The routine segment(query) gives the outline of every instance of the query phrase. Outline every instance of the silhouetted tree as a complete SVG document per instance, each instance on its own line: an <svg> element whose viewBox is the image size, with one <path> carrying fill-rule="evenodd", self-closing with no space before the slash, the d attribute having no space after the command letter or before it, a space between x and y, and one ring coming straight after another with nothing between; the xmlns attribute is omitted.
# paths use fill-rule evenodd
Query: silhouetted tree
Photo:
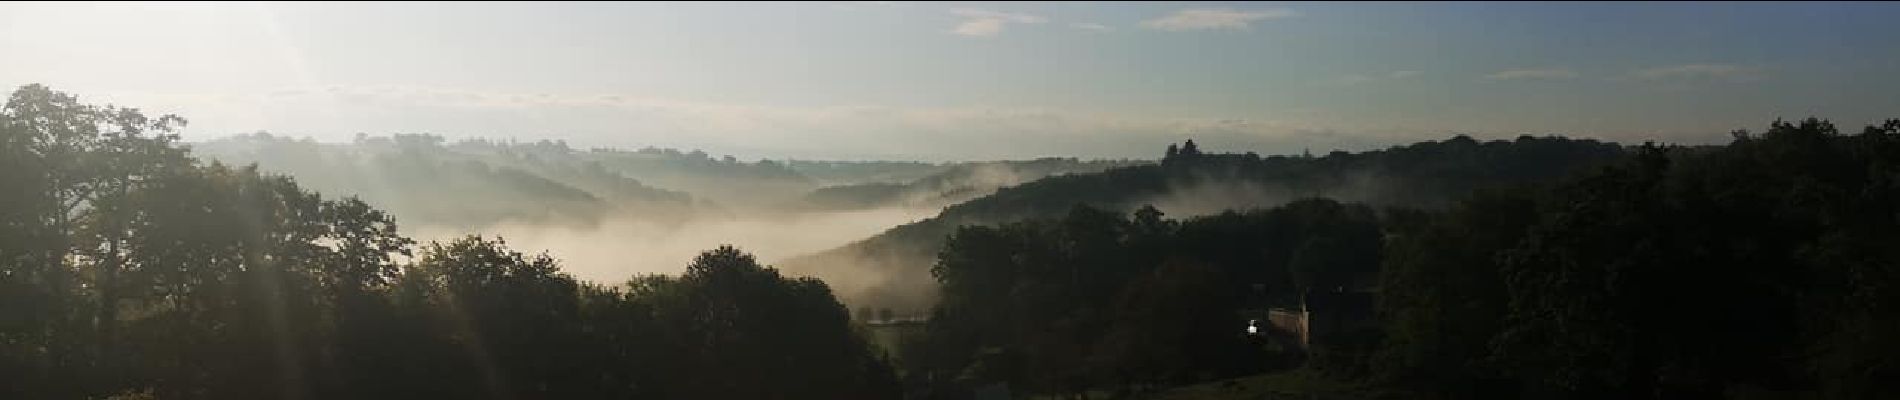
<svg viewBox="0 0 1900 400"><path fill-rule="evenodd" d="M197 163L168 133L183 121L174 117L146 118L136 110L84 105L71 96L33 84L16 91L0 112L0 183L13 190L0 190L0 391L5 398L677 398L895 398L895 376L852 329L847 314L823 283L809 279L785 279L729 246L705 254L680 279L641 277L621 289L580 283L562 273L551 256L524 256L496 240L472 237L424 246L418 260L403 266L394 256L409 254L414 242L398 233L395 218L359 199L326 200L287 177L262 173L255 167ZM439 136L399 135L396 141L415 159L441 153ZM561 151L557 142L536 145Z"/></svg>

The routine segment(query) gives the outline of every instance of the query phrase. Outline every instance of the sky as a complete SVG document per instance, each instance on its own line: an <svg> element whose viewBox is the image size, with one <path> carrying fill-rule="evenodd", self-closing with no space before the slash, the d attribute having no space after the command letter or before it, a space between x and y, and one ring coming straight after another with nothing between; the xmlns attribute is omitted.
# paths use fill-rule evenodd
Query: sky
<svg viewBox="0 0 1900 400"><path fill-rule="evenodd" d="M447 137L565 141L575 147L673 147L743 158L985 160L1039 157L1154 158L1167 143L1192 138L1211 151L1275 154L1370 149L1466 134L1485 139L1554 134L1625 142L1720 143L1733 129L1761 129L1776 118L1823 117L1850 128L1900 116L1900 3L911 3L897 2L729 3L0 3L0 86L42 83L83 98L187 117L186 141L259 131L343 143L358 134L431 133Z"/></svg>

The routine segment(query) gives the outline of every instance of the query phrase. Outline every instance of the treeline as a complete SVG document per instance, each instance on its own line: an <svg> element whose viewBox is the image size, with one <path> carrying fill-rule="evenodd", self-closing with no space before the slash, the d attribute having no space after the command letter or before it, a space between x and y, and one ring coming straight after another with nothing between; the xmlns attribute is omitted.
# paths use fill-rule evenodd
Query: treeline
<svg viewBox="0 0 1900 400"><path fill-rule="evenodd" d="M878 183L908 182L941 172L958 164L952 163L929 163L914 161L825 161L789 159L782 162L785 166L826 186Z"/></svg>
<svg viewBox="0 0 1900 400"><path fill-rule="evenodd" d="M865 183L822 187L800 198L799 208L826 210L846 210L898 206L936 209L989 195L1001 188L1018 185L1052 176L1071 174L1091 174L1118 167L1149 164L1145 161L1080 160L1073 158L1049 158L1021 161L969 162L948 165L929 175L902 181Z"/></svg>
<svg viewBox="0 0 1900 400"><path fill-rule="evenodd" d="M666 225L683 223L696 217L733 217L746 215L870 209L888 207L936 208L988 194L999 188L1062 173L1095 172L1130 162L1082 161L1071 158L1048 158L1040 160L930 164L911 162L740 161L730 156L718 157L702 152L647 147L638 150L576 149L561 141L518 142L469 139L450 141L434 134L359 135L350 143L325 143L258 132L191 144L191 154L205 160L235 165L258 165L264 172L291 175L305 188L334 196L355 196L403 217L413 227L444 227L467 231L502 223L585 226L607 219L627 218Z"/></svg>
<svg viewBox="0 0 1900 400"><path fill-rule="evenodd" d="M1302 198L1320 197L1385 206L1444 208L1474 190L1540 182L1561 178L1577 170L1612 162L1627 154L1623 146L1591 140L1523 136L1510 140L1479 141L1463 135L1442 141L1429 141L1360 153L1334 152L1323 155L1273 155L1211 153L1197 148L1166 154L1161 163L1112 167L1097 173L1060 174L997 190L992 194L950 206L933 218L892 228L880 234L842 247L780 263L788 272L888 276L888 284L845 294L855 304L922 310L930 306L935 282L928 272L947 235L966 224L992 225L1027 219L1061 217L1077 204L1125 213L1151 204L1172 215L1201 215L1287 202ZM852 265L876 270L851 270Z"/></svg>
<svg viewBox="0 0 1900 400"><path fill-rule="evenodd" d="M235 136L194 145L191 153L202 159L236 165L256 165L267 172L291 175L305 188L327 194L354 196L401 216L413 226L441 226L472 229L502 222L587 225L611 215L627 215L657 222L679 222L707 204L687 193L657 188L597 163L577 162L570 149L555 141L508 145L471 140L447 145L439 135L397 134L386 137L360 136L350 144L327 144L260 133Z"/></svg>
<svg viewBox="0 0 1900 400"><path fill-rule="evenodd" d="M817 279L786 277L728 246L704 252L678 277L637 277L622 287L582 283L560 272L555 259L510 251L501 240L476 237L419 246L399 234L394 218L355 198L324 199L286 177L192 158L171 133L185 122L175 116L148 117L134 109L91 106L41 85L17 89L0 110L0 245L0 398L393 398L693 398L722 399L893 398L897 389L893 373L852 326L847 311Z"/></svg>
<svg viewBox="0 0 1900 400"><path fill-rule="evenodd" d="M1620 160L1562 180L1471 191L1445 209L1367 206L1316 198L1266 210L1169 221L1152 208L1126 215L1079 207L1063 218L957 229L930 269L943 291L927 336L905 348L901 362L919 384L947 394L998 381L1030 393L1076 395L1105 391L1131 395L1143 389L1232 377L1296 365L1327 376L1393 392L1404 398L1541 398L1892 398L1899 396L1900 308L1900 119L1847 135L1825 121L1776 122L1765 133L1736 132L1733 143L1716 147L1640 146ZM1283 341L1244 335L1242 329L1261 307L1294 307L1315 292L1368 292L1377 300L1371 328L1316 336L1309 352L1289 352ZM1178 149L1169 166L1197 156Z"/></svg>
<svg viewBox="0 0 1900 400"><path fill-rule="evenodd" d="M910 344L901 357L913 377L943 377L916 383L951 393L987 382L1010 382L1013 388L1034 393L1079 394L1108 388L1122 397L1153 389L1259 372L1295 357L1292 342L1271 343L1246 335L1247 311L1276 307L1300 307L1304 293L1363 288L1376 281L1382 242L1379 215L1368 207L1314 198L1271 209L1170 221L1151 206L1127 215L1079 206L1062 218L1033 220L996 226L966 226L948 238L932 273L942 285L942 295L923 341Z"/></svg>
<svg viewBox="0 0 1900 400"><path fill-rule="evenodd" d="M1729 145L1708 150L1646 145L1625 163L1542 190L1476 195L1448 212L1415 215L1394 226L1403 233L1390 243L1382 275L1387 344L1374 364L1386 380L1450 398L1497 393L1521 393L1544 398L1707 398L1802 395L1829 398L1892 398L1900 396L1900 348L1890 338L1900 337L1900 251L1900 119L1845 134L1826 121L1777 122L1761 135L1739 130Z"/></svg>

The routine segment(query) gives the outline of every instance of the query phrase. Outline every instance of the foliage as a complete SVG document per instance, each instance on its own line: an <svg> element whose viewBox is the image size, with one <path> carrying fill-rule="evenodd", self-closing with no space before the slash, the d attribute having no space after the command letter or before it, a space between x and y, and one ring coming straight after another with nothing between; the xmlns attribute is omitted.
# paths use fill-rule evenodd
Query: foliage
<svg viewBox="0 0 1900 400"><path fill-rule="evenodd" d="M1900 281L1900 255L1889 245L1900 239L1900 168L1900 120L1845 135L1823 120L1777 121L1763 135L1737 132L1735 142L1714 149L1646 145L1627 161L1542 189L1477 198L1408 232L1385 263L1383 295L1388 326L1387 375L1400 384L1435 390L1448 399L1475 395L1437 389L1477 387L1483 396L1531 396L1543 398L1717 398L1746 393L1852 398L1892 398L1896 370L1886 363L1900 355L1888 341L1868 338L1894 336L1893 286Z"/></svg>
<svg viewBox="0 0 1900 400"><path fill-rule="evenodd" d="M619 288L576 282L548 255L530 256L508 249L502 240L473 237L421 246L400 235L394 217L356 198L325 199L283 176L193 159L171 133L183 121L175 117L147 118L136 110L85 105L70 96L34 84L14 92L0 116L0 216L0 398L404 398L890 398L896 395L895 377L848 321L847 314L821 281L784 278L731 246L702 254L682 278L640 277ZM435 143L425 137L403 136L412 151ZM562 196L560 186L528 186L525 190Z"/></svg>
<svg viewBox="0 0 1900 400"><path fill-rule="evenodd" d="M942 294L923 333L898 345L904 381L939 396L998 381L1032 394L1142 396L1168 386L1215 381L1162 395L1245 394L1256 383L1275 392L1439 398L1894 398L1899 378L1900 288L1900 119L1847 135L1823 120L1775 121L1765 133L1737 132L1726 146L1633 148L1553 137L1479 143L1467 136L1367 153L1295 158L1206 153L1191 143L1172 147L1161 164L1051 177L951 207L936 219L900 227L858 246L899 262L913 252L935 252L928 274ZM901 380L822 280L787 276L731 245L703 252L678 276L638 276L617 287L575 281L549 255L526 255L480 235L420 246L400 234L394 217L359 198L326 199L285 176L194 159L172 134L184 120L80 103L75 97L32 84L12 93L0 114L0 262L0 398L544 398L845 399L897 397ZM545 156L581 154L556 143L462 146L511 154L506 168L430 157L443 151L438 137L401 134L385 144L424 177L478 176L512 182L509 190L580 202L600 196L539 175L573 165L533 167ZM1269 307L1344 314L1347 293L1377 293L1376 326L1319 333L1302 356L1283 343L1243 334L1246 321ZM1292 195L1281 205L1175 219L1142 202L1186 186L1273 183ZM787 166L654 151L630 152L750 171L760 179L786 178ZM618 175L580 172L621 188L635 198L648 189ZM863 307L858 319L890 320L894 311ZM1272 368L1302 362L1299 372L1259 375Z"/></svg>
<svg viewBox="0 0 1900 400"><path fill-rule="evenodd" d="M1082 161L1072 158L1051 158L1022 161L979 162L950 164L931 174L897 183L880 181L824 187L813 191L800 199L800 207L819 209L853 209L898 206L929 208L939 208L986 196L1002 188L1023 184L1051 176L1094 173L1113 168L1141 164L1133 161L1110 161L1106 160Z"/></svg>
<svg viewBox="0 0 1900 400"><path fill-rule="evenodd" d="M1513 140L1479 141L1460 135L1444 141L1430 141L1359 153L1336 152L1320 157L1212 153L1196 147L1190 152L1178 149L1161 163L1115 167L1098 172L1057 175L999 189L992 194L949 206L933 218L892 228L876 236L827 251L782 262L787 270L806 272L849 266L875 266L879 270L863 272L890 276L888 285L851 300L855 303L911 308L926 308L932 299L919 295L935 284L928 272L946 237L965 224L993 225L1026 219L1059 217L1078 204L1118 212L1130 212L1148 204L1178 215L1218 214L1224 210L1266 207L1313 196L1371 205L1431 209L1446 208L1471 191L1550 181L1624 156L1624 148L1611 143L1555 137L1521 136Z"/></svg>
<svg viewBox="0 0 1900 400"><path fill-rule="evenodd" d="M1004 381L1029 392L1078 396L1107 389L1127 396L1162 385L1209 381L1263 370L1275 356L1210 326L1240 327L1237 312L1255 306L1246 287L1263 287L1262 305L1284 306L1330 287L1377 289L1378 330L1338 332L1315 338L1302 370L1317 377L1373 384L1426 398L1889 398L1894 392L1896 348L1889 340L1900 326L1893 288L1899 285L1900 191L1900 120L1846 135L1824 120L1775 121L1762 135L1741 132L1725 147L1640 146L1614 161L1550 183L1517 179L1471 191L1447 208L1393 208L1374 214L1367 206L1307 199L1272 209L1165 222L1154 209L1139 210L1134 219L1079 207L1060 219L962 226L949 235L932 271L944 291L923 350L931 360L919 369L979 381ZM1226 161L1179 147L1161 168L1201 168ZM1135 172L1125 168L1094 176L1050 179L1094 179ZM1534 175L1501 170L1493 177Z"/></svg>
<svg viewBox="0 0 1900 400"><path fill-rule="evenodd" d="M950 236L932 272L942 284L942 301L934 313L926 344L931 360L924 374L967 377L979 381L1002 380L1037 393L1083 393L1103 386L1130 390L1258 372L1270 363L1260 342L1245 335L1243 311L1275 306L1297 307L1302 294L1316 288L1355 287L1373 278L1381 241L1377 217L1369 207L1311 198L1273 209L1172 221L1150 206L1137 211L1135 218L1080 206L1058 220L1033 220L996 226L968 225ZM1267 296L1254 296L1257 284Z"/></svg>

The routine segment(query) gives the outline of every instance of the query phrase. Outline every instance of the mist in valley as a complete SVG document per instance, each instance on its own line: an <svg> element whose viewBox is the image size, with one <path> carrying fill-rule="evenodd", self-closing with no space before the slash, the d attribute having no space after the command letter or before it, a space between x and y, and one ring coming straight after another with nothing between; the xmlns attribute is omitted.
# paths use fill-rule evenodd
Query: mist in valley
<svg viewBox="0 0 1900 400"><path fill-rule="evenodd" d="M1632 399L1900 399L1900 156L1899 3L1785 2L1772 3L932 2L705 2L0 2L0 337L0 399L203 400L612 399L797 400Z"/></svg>
<svg viewBox="0 0 1900 400"><path fill-rule="evenodd" d="M696 216L676 223L662 223L639 217L607 215L596 223L587 225L510 222L467 228L422 225L403 228L419 241L450 241L466 235L498 236L517 248L543 250L560 261L563 269L581 279L615 285L637 275L676 274L700 252L723 245L734 245L752 253L768 264L786 258L837 247L872 235L892 226L908 223L934 215L934 210L906 208L882 208L878 209L765 214ZM854 269L853 274L826 274L822 271L800 271L825 276L827 283L835 287L858 287L881 281L879 269Z"/></svg>
<svg viewBox="0 0 1900 400"><path fill-rule="evenodd" d="M769 265L836 248L871 237L887 229L936 216L945 207L1050 176L1095 173L1112 168L1153 163L1140 160L1080 160L1075 158L943 163L787 160L745 161L695 150L574 148L561 141L516 142L475 139L448 140L439 136L418 134L362 135L345 144L265 133L251 133L189 144L203 161L257 167L261 172L284 175L329 197L356 197L389 211L405 234L420 242L449 242L472 235L503 240L511 246L549 255L577 279L617 286L636 276L675 274L699 252L725 244L742 248ZM916 270L867 260L842 260L826 265L797 264L784 273L823 279L846 304L901 308L919 312L927 307L933 289L910 284L917 281ZM901 293L906 301L891 302L876 293Z"/></svg>

